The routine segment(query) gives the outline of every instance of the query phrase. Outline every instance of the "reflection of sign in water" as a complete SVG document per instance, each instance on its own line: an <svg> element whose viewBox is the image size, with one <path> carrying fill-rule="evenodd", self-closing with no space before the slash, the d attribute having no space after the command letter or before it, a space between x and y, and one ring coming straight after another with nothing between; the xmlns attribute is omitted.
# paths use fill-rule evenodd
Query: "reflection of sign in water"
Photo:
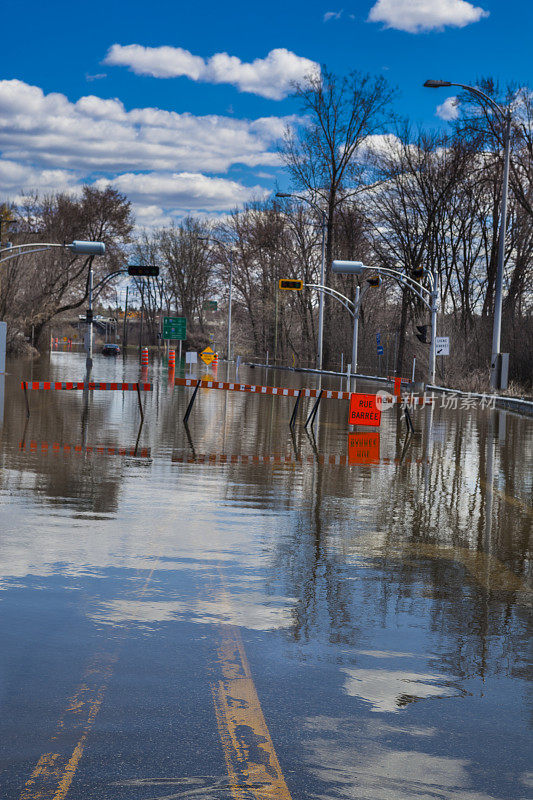
<svg viewBox="0 0 533 800"><path fill-rule="evenodd" d="M381 399L378 405L377 395L369 394L352 393L350 400L349 417L349 424L354 425L372 426L376 427L380 425L381 417Z"/></svg>
<svg viewBox="0 0 533 800"><path fill-rule="evenodd" d="M449 337L436 337L435 341L436 349L436 355L447 356L449 355Z"/></svg>
<svg viewBox="0 0 533 800"><path fill-rule="evenodd" d="M215 354L211 347L207 347L200 353L200 357L204 362L204 363L208 365L212 363L215 358Z"/></svg>
<svg viewBox="0 0 533 800"><path fill-rule="evenodd" d="M348 439L348 464L374 464L379 463L380 457L380 436L379 432L363 432L349 434Z"/></svg>

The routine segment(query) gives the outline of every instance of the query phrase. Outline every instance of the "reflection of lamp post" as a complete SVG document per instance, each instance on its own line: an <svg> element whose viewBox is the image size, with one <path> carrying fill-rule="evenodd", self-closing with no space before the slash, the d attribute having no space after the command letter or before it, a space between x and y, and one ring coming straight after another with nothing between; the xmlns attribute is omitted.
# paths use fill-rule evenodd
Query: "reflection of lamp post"
<svg viewBox="0 0 533 800"><path fill-rule="evenodd" d="M275 197L286 198L295 198L307 203L313 207L320 216L322 232L320 285L323 286L325 278L325 254L326 232L326 213L317 204L305 197L297 194L277 192ZM320 291L319 302L318 347L317 358L317 369L322 371L323 355L323 330L324 308L324 295Z"/></svg>
<svg viewBox="0 0 533 800"><path fill-rule="evenodd" d="M474 95L484 103L488 103L505 124L504 133L504 165L502 189L502 200L500 220L497 271L495 285L494 314L492 344L491 371L491 386L495 389L508 387L501 385L501 326L502 316L503 282L507 217L508 183L510 156L511 122L512 123L510 108L503 109L488 95L475 87L458 83L439 80L428 80L423 85L428 88L458 87Z"/></svg>
<svg viewBox="0 0 533 800"><path fill-rule="evenodd" d="M332 272L338 274L361 275L365 270L369 269L378 274L394 278L398 283L410 289L431 311L431 338L429 364L429 379L433 385L435 381L436 353L436 335L438 288L437 274L425 273L430 278L431 290L426 289L411 277L393 269L382 267L369 267L358 261L333 261Z"/></svg>

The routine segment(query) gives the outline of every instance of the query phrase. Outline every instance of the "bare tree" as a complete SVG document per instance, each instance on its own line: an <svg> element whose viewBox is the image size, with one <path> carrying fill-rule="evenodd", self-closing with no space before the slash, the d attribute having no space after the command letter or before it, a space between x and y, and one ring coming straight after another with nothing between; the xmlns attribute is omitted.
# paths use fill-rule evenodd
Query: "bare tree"
<svg viewBox="0 0 533 800"><path fill-rule="evenodd" d="M100 190L85 185L80 197L60 194L41 197L37 195L28 196L16 211L17 225L16 243L45 241L60 243L80 239L103 241L106 245L106 256L95 260L95 272L101 276L116 271L123 263L133 227L133 217L130 203L122 194L111 188ZM77 257L64 250L55 249L36 255L22 256L9 262L10 282L4 282L1 292L0 305L11 320L14 330L27 332L30 324L35 327L35 339L38 343L46 324L60 314L80 307L87 300L90 257Z"/></svg>
<svg viewBox="0 0 533 800"><path fill-rule="evenodd" d="M325 209L327 218L326 263L326 283L329 279L334 249L334 232L335 214L340 204L354 195L372 181L371 166L364 157L363 145L368 138L383 131L385 123L390 119L390 103L394 93L383 78L355 72L340 78L324 68L321 75L313 75L296 88L295 95L305 120L298 128L287 128L281 150L281 154L294 186L306 192ZM325 318L324 362L328 364L330 357L330 304L326 297Z"/></svg>

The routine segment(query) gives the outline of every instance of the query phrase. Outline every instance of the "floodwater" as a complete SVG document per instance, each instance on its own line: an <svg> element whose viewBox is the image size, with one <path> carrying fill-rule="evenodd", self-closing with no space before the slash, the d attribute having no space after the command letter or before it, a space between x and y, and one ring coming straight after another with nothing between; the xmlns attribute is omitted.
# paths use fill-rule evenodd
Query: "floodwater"
<svg viewBox="0 0 533 800"><path fill-rule="evenodd" d="M302 427L311 401L303 399L293 438L288 425L294 398L200 389L186 430L181 421L192 389L173 386L163 363L148 368L154 391L143 393L145 420L141 430L136 392L32 391L28 421L20 380L84 380L84 358L77 353L55 352L35 363L12 361L0 393L0 793L1 800L271 800L502 800L531 798L531 696L528 692L528 625L531 619L531 565L533 421L510 413L481 408L414 408L415 434L408 440L397 407L383 413L380 429L348 431L346 401L323 400L311 436ZM238 381L263 385L315 387L317 376L241 367ZM138 380L137 361L95 356L94 380ZM329 378L322 385L342 389L340 379ZM220 363L217 378L225 380L227 365ZM380 387L360 383L357 390L374 391Z"/></svg>

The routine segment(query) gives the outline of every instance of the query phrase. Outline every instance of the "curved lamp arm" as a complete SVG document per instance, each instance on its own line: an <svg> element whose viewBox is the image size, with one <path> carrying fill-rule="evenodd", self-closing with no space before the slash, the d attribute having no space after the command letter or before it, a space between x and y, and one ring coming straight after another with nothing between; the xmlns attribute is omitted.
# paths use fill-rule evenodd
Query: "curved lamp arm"
<svg viewBox="0 0 533 800"><path fill-rule="evenodd" d="M330 287L318 284L303 284L307 288L314 288L323 293L331 296L338 300L341 304L345 307L352 317L355 316L355 304L348 298ZM354 311L349 307L350 305L354 307Z"/></svg>

